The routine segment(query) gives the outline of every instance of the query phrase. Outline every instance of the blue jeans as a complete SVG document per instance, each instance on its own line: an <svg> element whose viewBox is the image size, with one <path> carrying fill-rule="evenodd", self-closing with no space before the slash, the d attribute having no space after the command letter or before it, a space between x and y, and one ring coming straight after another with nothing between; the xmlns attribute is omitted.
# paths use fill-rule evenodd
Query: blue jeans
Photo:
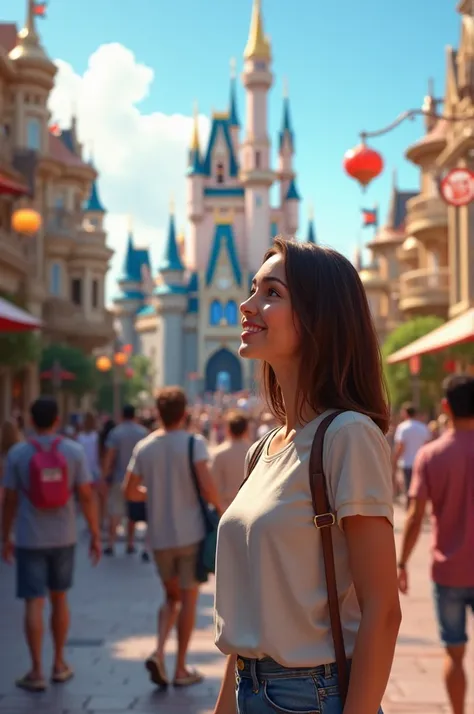
<svg viewBox="0 0 474 714"><path fill-rule="evenodd" d="M474 614L474 587L452 587L444 586L434 583L434 597L440 635L442 642L447 646L456 646L465 644L468 640L467 629L467 613L469 608Z"/></svg>
<svg viewBox="0 0 474 714"><path fill-rule="evenodd" d="M340 697L336 663L309 668L286 668L269 658L254 660L239 657L237 661L236 676L236 693L238 714L315 714L342 714L342 702Z"/></svg>

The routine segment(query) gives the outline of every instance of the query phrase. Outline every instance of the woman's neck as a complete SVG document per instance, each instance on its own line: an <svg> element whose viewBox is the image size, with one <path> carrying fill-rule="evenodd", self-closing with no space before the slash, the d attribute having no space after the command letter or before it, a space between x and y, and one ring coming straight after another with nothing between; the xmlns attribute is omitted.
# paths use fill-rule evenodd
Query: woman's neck
<svg viewBox="0 0 474 714"><path fill-rule="evenodd" d="M282 393L284 404L286 417L284 427L284 434L286 438L292 431L314 419L321 412L311 407L306 401L302 405L301 400L297 399L298 389L298 379L299 369L293 364L285 367L273 368Z"/></svg>

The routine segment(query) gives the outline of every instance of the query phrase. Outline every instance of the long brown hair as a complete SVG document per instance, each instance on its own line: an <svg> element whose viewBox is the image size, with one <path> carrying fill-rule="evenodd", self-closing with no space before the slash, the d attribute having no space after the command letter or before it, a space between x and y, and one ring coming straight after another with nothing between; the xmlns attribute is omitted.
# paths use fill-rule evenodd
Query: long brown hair
<svg viewBox="0 0 474 714"><path fill-rule="evenodd" d="M276 254L281 254L284 259L287 282L294 314L297 320L301 343L301 358L296 399L300 413L306 404L315 411L332 408L356 411L367 415L386 433L389 426L389 408L386 387L383 376L381 355L365 291L355 267L343 256L334 250L307 243L301 243L278 236L264 257L264 262ZM272 412L279 421L284 421L286 415L282 392L270 363L264 362L262 366L262 384L265 397Z"/></svg>
<svg viewBox="0 0 474 714"><path fill-rule="evenodd" d="M5 421L2 425L0 429L0 456L6 456L8 452L12 446L19 442L20 438L19 430L16 423L12 421Z"/></svg>

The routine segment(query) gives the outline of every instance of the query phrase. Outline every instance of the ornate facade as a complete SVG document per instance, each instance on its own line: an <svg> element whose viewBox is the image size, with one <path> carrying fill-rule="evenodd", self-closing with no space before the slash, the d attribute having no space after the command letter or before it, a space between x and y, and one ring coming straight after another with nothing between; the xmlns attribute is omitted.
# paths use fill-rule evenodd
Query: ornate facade
<svg viewBox="0 0 474 714"><path fill-rule="evenodd" d="M387 241L384 229L369 246L377 260L368 268L360 272L372 304L375 321L382 337L401 320L419 315L435 315L445 318L453 318L474 307L474 203L459 208L448 206L440 196L439 182L448 170L459 166L474 170L474 19L470 0L462 0L457 7L461 17L461 37L458 51L448 46L446 53L446 79L444 99L435 99L431 86L423 106L426 111L441 114L449 119L425 118L425 135L406 151L406 158L418 167L420 174L420 191L415 195L405 193L406 216L401 230Z"/></svg>
<svg viewBox="0 0 474 714"><path fill-rule="evenodd" d="M43 321L43 337L45 341L58 341L78 346L89 352L113 339L113 316L105 309L104 282L112 252L107 246L103 223L105 212L98 195L96 181L98 172L82 158L82 148L77 139L75 121L69 130L55 131L49 125L48 99L54 83L56 68L43 49L37 32L33 0L27 0L27 23L19 33L14 24L0 24L0 284L2 292L14 296L21 295L28 310ZM34 365L27 369L27 377L5 369L0 379L1 415L12 413L12 394L16 400L18 388L11 385L16 381L24 390L21 400L24 406L38 388L38 378ZM39 232L31 239L14 234L11 225L12 212L23 205L32 206L43 216L43 223Z"/></svg>
<svg viewBox="0 0 474 714"><path fill-rule="evenodd" d="M250 386L253 378L250 364L240 361L237 354L241 332L238 305L248 294L249 284L273 238L279 233L294 235L298 229L300 200L293 163L295 144L288 97L284 96L281 129L278 138L278 166L271 166L271 142L268 131L268 93L273 85L271 44L264 32L260 1L255 0L248 41L244 54L242 80L247 96L245 130L241 132L236 96L236 78L232 77L228 111L212 113L208 146L201 146L196 115L190 147L187 176L187 216L190 224L187 240L176 234L175 219L172 212L163 256L155 276L147 250L136 250L131 234L114 308L121 325L122 339L150 358L153 365L156 385L182 384L191 392L210 391L220 388L235 391ZM270 193L274 183L278 186L278 204L271 206ZM308 240L314 240L314 228L310 220Z"/></svg>

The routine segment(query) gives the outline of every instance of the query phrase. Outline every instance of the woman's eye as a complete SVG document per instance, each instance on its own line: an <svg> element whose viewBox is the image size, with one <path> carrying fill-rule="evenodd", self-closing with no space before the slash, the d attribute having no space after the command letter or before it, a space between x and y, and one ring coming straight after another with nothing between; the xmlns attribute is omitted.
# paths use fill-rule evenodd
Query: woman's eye
<svg viewBox="0 0 474 714"><path fill-rule="evenodd" d="M279 297L279 295L277 291L273 288L269 288L268 294L270 295L268 296L275 296Z"/></svg>

